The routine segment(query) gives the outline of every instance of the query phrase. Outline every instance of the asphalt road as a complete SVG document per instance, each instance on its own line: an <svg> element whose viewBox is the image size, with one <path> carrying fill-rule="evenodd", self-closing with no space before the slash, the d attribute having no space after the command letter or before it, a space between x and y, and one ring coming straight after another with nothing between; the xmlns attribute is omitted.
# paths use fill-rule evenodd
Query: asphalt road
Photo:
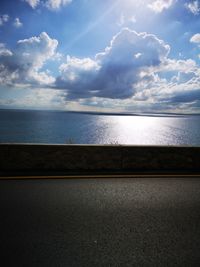
<svg viewBox="0 0 200 267"><path fill-rule="evenodd" d="M86 267L139 266L200 266L200 179L196 178L154 178L129 179L104 179L32 180L0 180L0 225L1 261L6 260L1 266L66 266Z"/></svg>

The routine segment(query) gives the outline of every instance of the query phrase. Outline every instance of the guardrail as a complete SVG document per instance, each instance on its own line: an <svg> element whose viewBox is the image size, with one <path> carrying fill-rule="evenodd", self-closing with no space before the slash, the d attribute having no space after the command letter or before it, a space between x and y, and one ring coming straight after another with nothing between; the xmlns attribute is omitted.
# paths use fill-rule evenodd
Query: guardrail
<svg viewBox="0 0 200 267"><path fill-rule="evenodd" d="M179 146L138 146L104 145L53 145L31 144L0 144L0 173L21 171L38 172L57 172L61 171L66 173L77 172L116 172L120 173L131 172L146 172L150 171L155 172L185 172L200 173L200 147Z"/></svg>

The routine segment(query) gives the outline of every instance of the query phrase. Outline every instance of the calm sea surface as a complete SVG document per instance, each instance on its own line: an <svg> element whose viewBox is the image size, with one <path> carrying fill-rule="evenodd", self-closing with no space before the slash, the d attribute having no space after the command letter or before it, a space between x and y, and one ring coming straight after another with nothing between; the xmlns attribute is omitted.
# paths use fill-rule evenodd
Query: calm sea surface
<svg viewBox="0 0 200 267"><path fill-rule="evenodd" d="M14 143L56 143L60 144L73 142L79 144L125 144L148 145L191 145L200 146L200 116L165 117L143 116L125 116L103 115L95 115L76 113L45 111L33 111L11 110L0 110L0 142Z"/></svg>

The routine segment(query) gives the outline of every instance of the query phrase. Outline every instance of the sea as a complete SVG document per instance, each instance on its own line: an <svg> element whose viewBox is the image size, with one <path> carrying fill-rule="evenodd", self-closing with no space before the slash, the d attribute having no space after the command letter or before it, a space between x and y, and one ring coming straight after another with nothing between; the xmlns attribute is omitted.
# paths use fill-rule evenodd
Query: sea
<svg viewBox="0 0 200 267"><path fill-rule="evenodd" d="M200 115L175 115L163 114L133 115L95 114L74 112L56 111L17 110L0 110L0 143L32 143L55 144L107 144L120 145L124 144L131 145L175 145L200 146Z"/></svg>

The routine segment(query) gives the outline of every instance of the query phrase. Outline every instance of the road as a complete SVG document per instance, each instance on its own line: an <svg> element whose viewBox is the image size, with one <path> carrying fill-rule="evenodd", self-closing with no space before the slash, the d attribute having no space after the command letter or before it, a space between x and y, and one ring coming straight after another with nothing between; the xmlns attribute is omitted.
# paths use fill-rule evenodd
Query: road
<svg viewBox="0 0 200 267"><path fill-rule="evenodd" d="M1 225L0 229L1 255L1 262L5 258L6 264L1 266L66 266L86 267L110 266L200 266L200 178L168 178L85 179L73 179L11 180L0 180L0 215Z"/></svg>

